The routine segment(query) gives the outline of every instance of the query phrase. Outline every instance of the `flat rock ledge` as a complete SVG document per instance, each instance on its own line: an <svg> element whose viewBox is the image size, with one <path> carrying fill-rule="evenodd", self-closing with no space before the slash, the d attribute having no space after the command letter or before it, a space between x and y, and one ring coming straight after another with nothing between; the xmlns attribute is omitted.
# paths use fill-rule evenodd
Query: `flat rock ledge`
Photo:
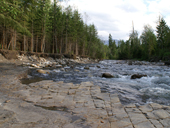
<svg viewBox="0 0 170 128"><path fill-rule="evenodd" d="M119 99L117 94L101 93L100 87L90 82L82 82L81 84L77 84L58 82L54 82L50 80L46 80L34 83L28 84L30 85L21 84L19 80L12 74L16 74L15 69L11 72L5 72L0 75L0 128L170 128L170 106L166 106L154 103L147 104L143 106L136 106L133 104L126 105L122 105ZM17 71L21 73L22 68Z"/></svg>
<svg viewBox="0 0 170 128"><path fill-rule="evenodd" d="M9 88L13 88L11 92L7 96L0 99L0 127L13 128L52 128L170 128L170 107L161 105L155 103L147 104L143 106L137 107L133 104L128 105L126 106L122 105L117 95L118 94L101 93L100 87L95 85L90 82L84 82L80 84L75 85L71 83L55 82L48 80L43 81L29 84L30 85L24 85L16 81L11 84L9 82L7 86L4 87Z"/></svg>

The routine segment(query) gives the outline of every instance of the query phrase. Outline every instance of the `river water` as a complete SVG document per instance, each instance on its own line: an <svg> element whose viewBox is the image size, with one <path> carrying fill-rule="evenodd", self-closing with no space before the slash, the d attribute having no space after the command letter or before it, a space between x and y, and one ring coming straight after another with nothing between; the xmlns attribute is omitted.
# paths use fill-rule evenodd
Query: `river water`
<svg viewBox="0 0 170 128"><path fill-rule="evenodd" d="M98 62L100 63L92 64L77 64L77 65L73 67L69 67L69 66L64 67L64 70L60 68L54 69L48 69L50 70L50 74L45 74L45 75L37 73L36 70L31 70L30 74L29 75L29 79L50 79L55 81L59 81L70 82L77 84L87 81L91 81L96 85L100 86L102 92L117 93L122 103L126 105L127 104L134 103L137 105L142 105L148 103L152 103L152 102L161 104L166 105L170 105L170 67L166 66L165 65L164 67L162 63L157 63L141 62L137 64L128 65L128 61L109 60L106 60L102 61ZM132 74L140 74L147 75L147 77L143 77L139 79L131 79ZM107 72L111 74L115 77L113 78L102 78L102 74ZM83 68L85 67L89 67L89 70Z"/></svg>

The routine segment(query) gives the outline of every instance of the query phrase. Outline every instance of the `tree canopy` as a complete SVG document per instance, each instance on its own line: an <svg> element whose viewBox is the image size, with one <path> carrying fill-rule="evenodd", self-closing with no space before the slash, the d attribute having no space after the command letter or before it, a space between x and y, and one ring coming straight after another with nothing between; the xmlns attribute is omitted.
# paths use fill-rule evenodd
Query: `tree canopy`
<svg viewBox="0 0 170 128"><path fill-rule="evenodd" d="M105 45L101 39L99 38L97 29L94 24L87 24L87 13L85 16L85 23L82 15L78 10L70 6L64 8L59 4L61 0L53 0L51 3L51 0L1 0L0 13L0 49L18 50L27 52L29 51L34 52L38 52L66 54L72 54L76 55L89 56L93 58L108 59L136 59L149 60L152 56L157 56L163 59L170 56L170 29L166 23L163 17L160 17L155 32L150 25L145 25L142 34L139 36L138 32L133 28L129 35L129 39L125 41L120 39L117 45L111 34L110 33L108 38L109 44Z"/></svg>
<svg viewBox="0 0 170 128"><path fill-rule="evenodd" d="M78 10L74 9L70 6L65 8L61 7L58 0L53 0L51 3L51 0L2 0L0 8L0 49L19 50L24 51L54 53L71 54L87 56L98 58L104 57L107 55L102 51L106 51L102 48L106 47L102 41L98 36L97 29L94 24L87 24L83 21L82 14L80 14Z"/></svg>
<svg viewBox="0 0 170 128"><path fill-rule="evenodd" d="M148 60L153 57L156 57L162 59L170 58L170 29L166 23L163 17L160 17L155 32L153 29L150 25L144 25L144 29L141 35L139 36L138 37L138 32L133 28L133 29L129 35L129 39L127 41L121 40L119 41L119 45L115 48L117 49L112 50L111 43L113 39L112 38L111 34L109 34L109 50L111 51L109 54L109 58L112 59L112 54L115 54L115 58L118 59L133 59ZM118 53L116 54L114 53Z"/></svg>

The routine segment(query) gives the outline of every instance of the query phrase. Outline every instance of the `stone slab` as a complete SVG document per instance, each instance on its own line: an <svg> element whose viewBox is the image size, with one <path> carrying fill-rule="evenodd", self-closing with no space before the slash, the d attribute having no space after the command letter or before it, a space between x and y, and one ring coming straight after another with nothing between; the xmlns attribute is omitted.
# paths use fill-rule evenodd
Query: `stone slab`
<svg viewBox="0 0 170 128"><path fill-rule="evenodd" d="M150 123L150 121L144 121L146 122L142 122L138 124L134 124L134 127L137 128L155 128L153 124Z"/></svg>

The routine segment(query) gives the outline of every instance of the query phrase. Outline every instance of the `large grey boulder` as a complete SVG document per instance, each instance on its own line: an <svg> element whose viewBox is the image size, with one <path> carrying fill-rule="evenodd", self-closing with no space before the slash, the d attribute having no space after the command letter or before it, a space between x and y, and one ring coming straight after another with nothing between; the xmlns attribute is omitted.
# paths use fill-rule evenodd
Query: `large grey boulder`
<svg viewBox="0 0 170 128"><path fill-rule="evenodd" d="M103 72L102 77L109 78L114 78L114 76L108 73L104 73Z"/></svg>
<svg viewBox="0 0 170 128"><path fill-rule="evenodd" d="M135 74L131 76L131 79L139 79L143 77L147 77L147 75L143 75Z"/></svg>
<svg viewBox="0 0 170 128"><path fill-rule="evenodd" d="M98 65L95 67L100 68L102 68Z"/></svg>
<svg viewBox="0 0 170 128"><path fill-rule="evenodd" d="M128 61L128 65L132 65L133 64L132 61Z"/></svg>
<svg viewBox="0 0 170 128"><path fill-rule="evenodd" d="M84 69L89 70L89 67L84 67Z"/></svg>
<svg viewBox="0 0 170 128"><path fill-rule="evenodd" d="M164 62L165 65L170 65L170 62L168 61Z"/></svg>

